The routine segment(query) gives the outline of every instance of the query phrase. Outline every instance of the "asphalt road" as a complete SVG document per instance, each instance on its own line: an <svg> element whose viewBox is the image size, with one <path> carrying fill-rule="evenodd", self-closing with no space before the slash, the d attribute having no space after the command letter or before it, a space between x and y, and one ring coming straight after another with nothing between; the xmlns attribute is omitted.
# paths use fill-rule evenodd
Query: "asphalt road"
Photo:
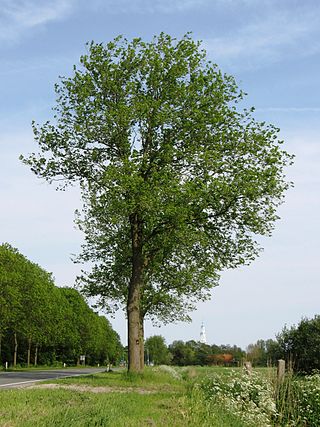
<svg viewBox="0 0 320 427"><path fill-rule="evenodd" d="M102 368L87 368L77 369L69 368L71 369L47 370L38 370L23 372L0 372L0 390L10 388L27 386L33 383L43 381L68 377L86 375L106 371Z"/></svg>

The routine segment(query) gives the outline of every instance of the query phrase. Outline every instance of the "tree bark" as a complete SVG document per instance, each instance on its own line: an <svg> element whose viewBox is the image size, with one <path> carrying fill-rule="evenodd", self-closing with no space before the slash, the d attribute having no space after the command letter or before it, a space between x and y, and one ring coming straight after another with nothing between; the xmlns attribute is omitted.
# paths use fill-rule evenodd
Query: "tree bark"
<svg viewBox="0 0 320 427"><path fill-rule="evenodd" d="M138 373L144 368L141 365L141 347L140 324L140 295L142 280L143 265L142 244L142 225L138 218L138 215L130 216L132 249L132 272L129 287L127 306L128 332L128 371Z"/></svg>
<svg viewBox="0 0 320 427"><path fill-rule="evenodd" d="M145 361L144 354L144 320L143 316L140 316L140 332L139 336L140 342L140 369L143 370L144 368Z"/></svg>
<svg viewBox="0 0 320 427"><path fill-rule="evenodd" d="M28 342L27 360L27 366L29 369L30 364L31 348L31 337L29 337Z"/></svg>
<svg viewBox="0 0 320 427"><path fill-rule="evenodd" d="M37 343L35 349L34 362L34 366L37 366L38 352L38 346Z"/></svg>
<svg viewBox="0 0 320 427"><path fill-rule="evenodd" d="M14 368L16 367L17 363L17 354L18 344L16 332L14 334L14 357L13 364Z"/></svg>

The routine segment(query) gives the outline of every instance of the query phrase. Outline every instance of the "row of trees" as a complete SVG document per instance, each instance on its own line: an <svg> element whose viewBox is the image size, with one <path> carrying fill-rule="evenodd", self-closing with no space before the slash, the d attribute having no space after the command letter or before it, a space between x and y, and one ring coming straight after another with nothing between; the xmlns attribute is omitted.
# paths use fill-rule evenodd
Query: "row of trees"
<svg viewBox="0 0 320 427"><path fill-rule="evenodd" d="M151 336L145 341L146 355L148 361L156 365L163 364L169 364L181 366L194 365L210 365L214 364L231 365L229 364L238 365L245 357L246 353L240 348L236 346L224 345L209 345L192 340L185 342L178 340L167 346L163 337L159 335Z"/></svg>
<svg viewBox="0 0 320 427"><path fill-rule="evenodd" d="M33 263L8 244L1 244L0 249L0 361L3 363L7 361L15 366L17 363L49 364L58 361L73 364L78 362L79 355L86 355L88 363L102 363L106 361L116 361L122 353L119 337L105 317L97 315L87 304L77 290L70 288L59 288L54 285L52 275Z"/></svg>
<svg viewBox="0 0 320 427"><path fill-rule="evenodd" d="M254 366L276 366L278 359L284 359L289 367L292 367L293 371L299 373L309 374L315 371L320 371L320 315L316 315L313 319L303 318L299 324L290 328L285 326L281 332L276 335L276 339L259 340L255 343L249 345L245 351L236 346L224 345L220 346L204 344L193 340L185 342L178 340L167 346L163 337L158 335L152 336L145 341L145 345L147 352L146 356L148 361L155 364L170 364L183 366L190 365L209 365L216 364L223 365L238 364L245 360L251 361Z"/></svg>
<svg viewBox="0 0 320 427"><path fill-rule="evenodd" d="M255 343L248 346L247 353L248 359L258 366L265 366L268 364L274 364L278 359L282 359L286 360L288 366L292 366L293 370L300 373L310 373L315 370L320 370L320 316L318 315L311 319L303 318L299 324L290 328L285 326L281 332L276 336L276 340L270 339L266 341L260 340Z"/></svg>

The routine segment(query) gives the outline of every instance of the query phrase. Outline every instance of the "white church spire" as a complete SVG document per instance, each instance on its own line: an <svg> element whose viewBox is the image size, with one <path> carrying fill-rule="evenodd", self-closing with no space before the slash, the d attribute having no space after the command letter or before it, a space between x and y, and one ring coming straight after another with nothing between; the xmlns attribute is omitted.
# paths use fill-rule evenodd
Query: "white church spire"
<svg viewBox="0 0 320 427"><path fill-rule="evenodd" d="M201 325L200 339L200 343L208 344L207 343L206 338L206 334L205 329L203 321Z"/></svg>

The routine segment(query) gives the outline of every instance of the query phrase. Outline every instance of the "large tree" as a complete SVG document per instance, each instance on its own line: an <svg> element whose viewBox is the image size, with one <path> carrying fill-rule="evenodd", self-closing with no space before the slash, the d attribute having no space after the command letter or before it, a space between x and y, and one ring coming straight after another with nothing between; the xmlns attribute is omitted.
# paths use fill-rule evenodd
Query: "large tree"
<svg viewBox="0 0 320 427"><path fill-rule="evenodd" d="M224 74L206 58L205 50L187 34L180 41L161 33L148 44L137 38L130 42L120 36L106 45L91 43L71 77L63 78L56 86L57 98L54 121L34 126L34 133L41 152L24 159L35 174L49 181L62 180L63 184L79 181L83 192L84 214L80 223L86 238L82 258L93 261L94 269L86 276L85 287L88 294L101 296L100 303L106 306L112 300L126 308L128 323L129 370L140 371L143 367L143 318L147 315L166 319L183 315L186 308L192 307L193 298L206 298L210 289L217 284L218 274L222 269L236 267L254 259L259 251L254 235L269 235L276 219L276 210L288 185L282 171L291 159L281 148L275 127L254 121L251 110L239 110L238 105L244 95L238 88L233 77Z"/></svg>

